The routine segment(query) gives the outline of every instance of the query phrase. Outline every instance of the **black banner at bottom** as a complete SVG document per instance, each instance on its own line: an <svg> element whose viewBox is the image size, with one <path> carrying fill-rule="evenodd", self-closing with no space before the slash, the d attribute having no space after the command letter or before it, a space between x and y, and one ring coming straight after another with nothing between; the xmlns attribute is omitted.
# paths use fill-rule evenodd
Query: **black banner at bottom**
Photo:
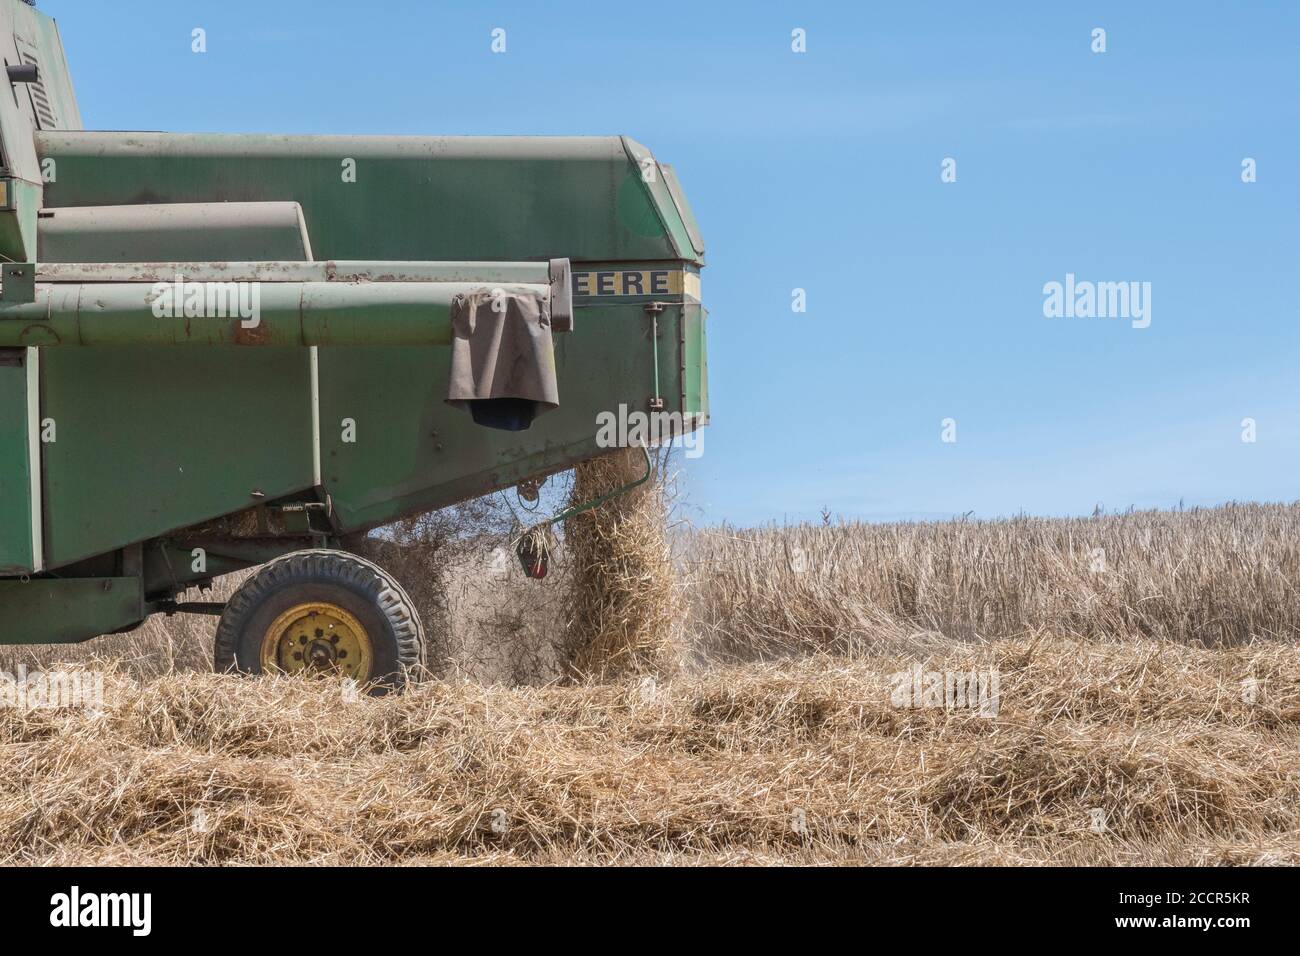
<svg viewBox="0 0 1300 956"><path fill-rule="evenodd" d="M397 933L417 934L475 927L494 938L552 936L558 931L590 939L607 932L640 942L660 932L676 936L689 921L693 943L716 933L734 942L752 932L769 933L775 924L814 934L895 935L900 927L932 936L941 946L974 931L982 941L1186 938L1197 935L1230 945L1259 930L1278 932L1288 925L1283 906L1293 909L1297 888L1295 869L736 869L520 869L322 868L289 869L0 869L0 896L7 939L16 945L33 938L77 937L76 943L160 940L179 943L344 941L354 938L373 943Z"/></svg>

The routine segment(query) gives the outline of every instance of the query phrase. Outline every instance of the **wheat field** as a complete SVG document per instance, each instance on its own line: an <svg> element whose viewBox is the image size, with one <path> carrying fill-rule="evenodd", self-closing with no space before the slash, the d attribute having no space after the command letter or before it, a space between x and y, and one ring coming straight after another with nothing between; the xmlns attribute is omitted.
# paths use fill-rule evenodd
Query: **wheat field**
<svg viewBox="0 0 1300 956"><path fill-rule="evenodd" d="M0 860L9 863L517 863L1300 864L1300 504L989 522L678 529L673 537L671 665L608 680L566 671L566 554L545 583L495 575L491 538L444 553L410 532L384 562L418 594L431 634L431 673L402 695L372 699L334 681L254 680L210 673L210 620L157 618L136 633L60 648L0 650L0 669L65 666L106 671L101 711L0 709ZM971 674L993 678L996 693L976 707L947 692Z"/></svg>

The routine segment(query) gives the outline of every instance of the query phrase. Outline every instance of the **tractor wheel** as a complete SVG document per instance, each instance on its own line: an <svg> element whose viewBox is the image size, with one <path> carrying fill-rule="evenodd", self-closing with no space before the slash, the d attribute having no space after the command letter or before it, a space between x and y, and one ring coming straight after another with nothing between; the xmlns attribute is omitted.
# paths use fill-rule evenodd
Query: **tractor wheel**
<svg viewBox="0 0 1300 956"><path fill-rule="evenodd" d="M220 618L215 639L215 669L255 675L273 672L343 676L369 686L376 695L403 686L409 670L422 664L424 634L416 609L403 588L377 565L345 552L329 550L306 550L285 555L258 569L233 595Z"/></svg>

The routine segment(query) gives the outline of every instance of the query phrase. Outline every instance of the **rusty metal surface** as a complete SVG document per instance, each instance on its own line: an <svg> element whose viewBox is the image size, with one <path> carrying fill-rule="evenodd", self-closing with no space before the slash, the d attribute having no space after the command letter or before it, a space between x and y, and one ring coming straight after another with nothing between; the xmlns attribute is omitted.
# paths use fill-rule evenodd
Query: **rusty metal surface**
<svg viewBox="0 0 1300 956"><path fill-rule="evenodd" d="M71 263L41 262L37 264L37 281L51 283L78 282L141 282L172 281L178 273L192 281L301 282L433 282L541 284L550 282L551 270L548 262L419 262L341 261L327 260L316 262L290 261L188 261Z"/></svg>
<svg viewBox="0 0 1300 956"><path fill-rule="evenodd" d="M498 295L534 300L543 309L548 309L552 288L548 279L543 285L496 282L392 281L242 282L233 279L203 281L180 275L153 282L38 282L35 301L23 303L0 302L0 347L29 346L37 347L165 345L334 346L441 346L451 344L451 305L457 296Z"/></svg>

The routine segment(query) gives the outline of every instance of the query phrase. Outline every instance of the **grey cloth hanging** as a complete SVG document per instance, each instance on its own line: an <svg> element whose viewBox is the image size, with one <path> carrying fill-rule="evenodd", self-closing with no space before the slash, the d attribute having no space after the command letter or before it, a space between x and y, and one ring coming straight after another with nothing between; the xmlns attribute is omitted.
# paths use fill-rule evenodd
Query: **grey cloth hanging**
<svg viewBox="0 0 1300 956"><path fill-rule="evenodd" d="M452 303L452 360L447 402L456 407L469 409L478 423L513 431L527 428L535 416L559 406L551 321L547 304L535 293L514 293L486 288L455 297Z"/></svg>

